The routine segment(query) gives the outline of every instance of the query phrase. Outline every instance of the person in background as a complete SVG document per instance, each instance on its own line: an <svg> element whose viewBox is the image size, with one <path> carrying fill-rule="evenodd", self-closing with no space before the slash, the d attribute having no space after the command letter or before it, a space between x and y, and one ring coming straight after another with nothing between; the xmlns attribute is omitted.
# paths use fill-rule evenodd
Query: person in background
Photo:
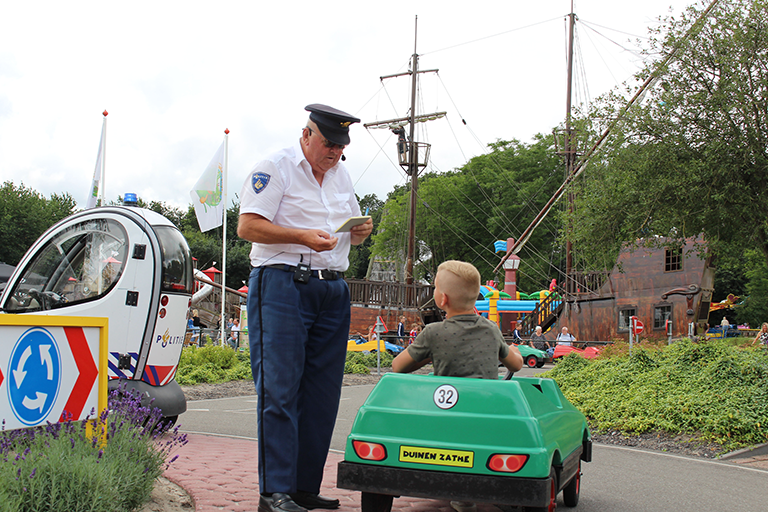
<svg viewBox="0 0 768 512"><path fill-rule="evenodd" d="M725 338L730 327L730 324L727 318L727 317L724 316L721 322L721 330L724 338Z"/></svg>
<svg viewBox="0 0 768 512"><path fill-rule="evenodd" d="M313 104L304 108L311 114L298 140L292 146L276 152L257 164L247 176L240 193L241 202L237 235L253 244L250 254L252 270L249 278L247 304L251 365L257 394L258 464L260 495L258 512L304 512L310 508L336 509L340 503L319 494L340 399L350 321L350 294L342 273L349 268L349 246L361 244L371 233L373 226L371 219L344 232L336 232L349 218L361 215L350 175L342 161L344 149L350 143L349 126L361 120L327 105Z"/></svg>
<svg viewBox="0 0 768 512"><path fill-rule="evenodd" d="M521 336L522 322L520 321L516 321L515 326L515 328L512 333L512 338L513 343L519 344L524 342Z"/></svg>
<svg viewBox="0 0 768 512"><path fill-rule="evenodd" d="M434 299L435 305L446 313L445 321L428 324L411 345L395 357L392 364L393 372L406 373L414 371L432 361L435 376L447 376L498 379L498 366L499 360L509 371L516 372L522 368L523 360L518 348L508 346L496 324L474 312L474 306L480 287L480 274L472 264L454 260L449 260L441 264L435 277ZM477 506L472 502L451 501L450 505L458 512L474 512Z"/></svg>
<svg viewBox="0 0 768 512"><path fill-rule="evenodd" d="M406 327L405 325L407 320L405 316L401 316L397 328L398 343L402 346L406 346Z"/></svg>
<svg viewBox="0 0 768 512"><path fill-rule="evenodd" d="M239 345L239 336L240 332L239 319L234 318L230 331L229 344L233 347L231 348L237 349Z"/></svg>
<svg viewBox="0 0 768 512"><path fill-rule="evenodd" d="M556 341L558 345L563 345L570 346L576 341L576 337L569 333L567 327L562 327L561 332L556 336Z"/></svg>
<svg viewBox="0 0 768 512"><path fill-rule="evenodd" d="M760 331L755 338L752 343L753 346L758 341L766 348L768 348L768 323L763 323Z"/></svg>
<svg viewBox="0 0 768 512"><path fill-rule="evenodd" d="M409 340L408 344L411 344L421 331L422 330L421 326L418 322L414 322L412 325L409 335Z"/></svg>
<svg viewBox="0 0 768 512"><path fill-rule="evenodd" d="M530 344L536 349L545 351L551 358L553 355L554 349L544 337L542 333L542 327L539 325L537 325L533 334L530 339Z"/></svg>

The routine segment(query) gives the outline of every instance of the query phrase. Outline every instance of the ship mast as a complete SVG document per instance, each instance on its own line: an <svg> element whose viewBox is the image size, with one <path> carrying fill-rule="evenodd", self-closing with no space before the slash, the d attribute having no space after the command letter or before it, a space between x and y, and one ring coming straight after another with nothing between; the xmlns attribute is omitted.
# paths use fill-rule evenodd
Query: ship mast
<svg viewBox="0 0 768 512"><path fill-rule="evenodd" d="M426 167L429 156L430 144L415 141L415 123L437 119L446 115L446 111L422 115L417 114L416 94L418 87L418 75L422 73L437 72L437 69L419 71L418 66L417 39L418 16L416 16L415 23L414 50L411 61L411 68L408 72L379 77L383 80L406 75L411 75L411 103L408 117L363 124L365 128L390 128L398 137L398 151L399 163L410 178L410 210L408 239L405 276L407 285L413 284L414 279L415 239L418 176L421 170ZM405 123L409 124L409 132L406 140L404 127Z"/></svg>
<svg viewBox="0 0 768 512"><path fill-rule="evenodd" d="M573 10L573 0L571 0L571 11L569 15L569 36L567 70L566 116L566 121L564 137L565 171L565 179L567 180L574 170L576 159L576 147L574 133L572 126L572 90L573 68L573 53L575 20L576 16ZM572 243L569 235L570 221L568 221L566 240L566 294L572 288L571 283L573 268L573 256ZM572 190L569 188L567 196L567 206L571 214L573 212L574 204L574 198Z"/></svg>

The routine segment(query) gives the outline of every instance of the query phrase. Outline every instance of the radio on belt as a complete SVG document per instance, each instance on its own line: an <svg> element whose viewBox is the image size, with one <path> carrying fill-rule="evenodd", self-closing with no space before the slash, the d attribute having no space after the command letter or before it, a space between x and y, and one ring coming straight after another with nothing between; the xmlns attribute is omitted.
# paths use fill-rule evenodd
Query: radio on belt
<svg viewBox="0 0 768 512"><path fill-rule="evenodd" d="M311 275L311 269L309 265L301 262L297 264L293 279L295 282L304 283L308 283L310 279Z"/></svg>

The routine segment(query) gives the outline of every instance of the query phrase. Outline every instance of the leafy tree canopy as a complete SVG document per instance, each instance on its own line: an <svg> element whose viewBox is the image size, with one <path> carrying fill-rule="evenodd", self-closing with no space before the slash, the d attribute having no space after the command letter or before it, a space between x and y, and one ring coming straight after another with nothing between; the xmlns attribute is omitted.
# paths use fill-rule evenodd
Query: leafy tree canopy
<svg viewBox="0 0 768 512"><path fill-rule="evenodd" d="M650 63L638 78L644 78L658 72L658 81L647 93L643 102L620 120L598 158L593 160L576 187L576 209L569 219L572 239L580 251L581 262L596 266L612 261L622 243L633 240L646 245L678 244L681 238L702 235L713 252L757 250L768 260L768 209L762 207L765 184L768 180L768 2L764 0L733 0L719 3L685 41L683 36L703 11L703 4L691 7L679 18L667 18L651 39L649 55L666 55L676 50L676 56L665 69L656 70ZM614 119L626 100L612 93L588 119L595 133L601 120Z"/></svg>
<svg viewBox="0 0 768 512"><path fill-rule="evenodd" d="M439 264L447 259L457 259L471 262L479 269L484 281L493 279L500 283L504 280L503 271L494 276L491 272L501 258L494 250L494 242L517 236L530 222L563 181L563 164L555 151L552 137L539 135L530 145L515 141L499 141L490 145L490 153L472 159L460 169L441 174L427 173L419 177L417 190L415 278L431 281ZM555 219L548 219L534 234L522 253L517 288L528 293L542 289L553 278L558 278L559 254L554 246L557 230ZM380 259L397 261L401 269L404 263L408 232L410 186L396 188L387 198L378 231L374 237L373 253Z"/></svg>
<svg viewBox="0 0 768 512"><path fill-rule="evenodd" d="M17 187L12 181L6 181L0 188L0 261L12 265L17 265L28 249L47 229L60 220L74 213L76 202L68 193L60 194L54 194L48 199L36 191L21 184Z"/></svg>

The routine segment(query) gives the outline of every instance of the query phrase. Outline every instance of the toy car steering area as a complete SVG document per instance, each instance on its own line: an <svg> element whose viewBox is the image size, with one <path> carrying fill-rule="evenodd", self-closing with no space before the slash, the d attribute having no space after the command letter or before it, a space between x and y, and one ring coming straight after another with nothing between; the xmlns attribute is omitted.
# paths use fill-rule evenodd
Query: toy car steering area
<svg viewBox="0 0 768 512"><path fill-rule="evenodd" d="M362 491L362 512L390 512L394 497L409 496L448 500L470 501L522 507L527 511L555 511L557 494L562 490L564 505L575 507L580 496L581 461L590 462L592 442L585 418L563 395L554 380L541 378L508 376L508 380L495 380L401 374L385 374L359 410L347 442L344 460L338 464L337 487Z"/></svg>

